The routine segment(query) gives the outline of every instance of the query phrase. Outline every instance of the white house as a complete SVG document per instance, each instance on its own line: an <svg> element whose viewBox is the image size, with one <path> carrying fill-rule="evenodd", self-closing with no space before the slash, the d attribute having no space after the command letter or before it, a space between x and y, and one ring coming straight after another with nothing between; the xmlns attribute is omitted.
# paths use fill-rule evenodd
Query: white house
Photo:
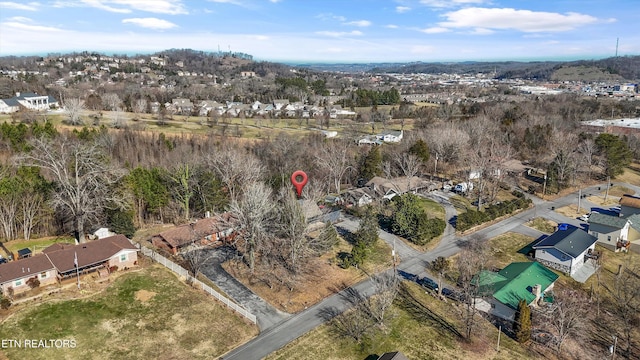
<svg viewBox="0 0 640 360"><path fill-rule="evenodd" d="M626 243L629 238L629 231L631 223L628 219L615 216L592 212L589 218L589 233L597 238L597 242L611 250L615 250L619 242Z"/></svg>
<svg viewBox="0 0 640 360"><path fill-rule="evenodd" d="M534 256L537 261L547 266L571 275L584 265L585 261L594 249L598 239L579 228L562 224L556 232L543 239L532 247L535 252Z"/></svg>
<svg viewBox="0 0 640 360"><path fill-rule="evenodd" d="M58 101L53 97L46 95L39 95L36 93L21 93L17 92L15 97L6 99L0 99L0 113L9 113L18 111L22 105L26 109L39 111L48 109L59 106Z"/></svg>
<svg viewBox="0 0 640 360"><path fill-rule="evenodd" d="M401 141L403 137L403 130L399 130L401 131L387 131L382 133L376 136L382 141L387 142L397 143Z"/></svg>

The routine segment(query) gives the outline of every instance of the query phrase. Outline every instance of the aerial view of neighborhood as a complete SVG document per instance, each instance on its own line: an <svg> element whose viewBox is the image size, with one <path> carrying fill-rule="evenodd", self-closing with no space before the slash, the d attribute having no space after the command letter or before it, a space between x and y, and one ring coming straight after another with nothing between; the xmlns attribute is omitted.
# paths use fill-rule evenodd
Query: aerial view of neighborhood
<svg viewBox="0 0 640 360"><path fill-rule="evenodd" d="M303 360L540 359L567 360L640 359L640 33L636 30L640 4L635 0L594 1L448 0L73 0L65 1L0 1L0 359L166 359Z"/></svg>

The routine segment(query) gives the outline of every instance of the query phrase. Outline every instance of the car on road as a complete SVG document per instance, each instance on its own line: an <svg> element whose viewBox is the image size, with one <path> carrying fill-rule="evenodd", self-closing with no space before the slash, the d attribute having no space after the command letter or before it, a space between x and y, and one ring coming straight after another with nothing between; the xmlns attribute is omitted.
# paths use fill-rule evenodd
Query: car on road
<svg viewBox="0 0 640 360"><path fill-rule="evenodd" d="M463 301L465 297L462 293L457 291L446 288L442 288L442 294L446 297L456 301Z"/></svg>
<svg viewBox="0 0 640 360"><path fill-rule="evenodd" d="M429 289L436 291L438 290L438 284L433 280L429 278L425 277L418 280L418 284Z"/></svg>
<svg viewBox="0 0 640 360"><path fill-rule="evenodd" d="M590 215L590 213L582 215L578 218L578 219L585 222L588 222Z"/></svg>

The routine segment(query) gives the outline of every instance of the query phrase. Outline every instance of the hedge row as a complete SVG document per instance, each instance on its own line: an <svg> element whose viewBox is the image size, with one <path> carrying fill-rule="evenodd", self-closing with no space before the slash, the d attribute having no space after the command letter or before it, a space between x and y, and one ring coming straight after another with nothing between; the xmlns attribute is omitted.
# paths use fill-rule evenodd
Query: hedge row
<svg viewBox="0 0 640 360"><path fill-rule="evenodd" d="M531 200L524 197L520 197L518 198L487 206L484 211L468 210L458 216L456 227L458 231L466 231L472 227L495 219L505 215L510 214L520 209L524 209L529 207L531 203Z"/></svg>

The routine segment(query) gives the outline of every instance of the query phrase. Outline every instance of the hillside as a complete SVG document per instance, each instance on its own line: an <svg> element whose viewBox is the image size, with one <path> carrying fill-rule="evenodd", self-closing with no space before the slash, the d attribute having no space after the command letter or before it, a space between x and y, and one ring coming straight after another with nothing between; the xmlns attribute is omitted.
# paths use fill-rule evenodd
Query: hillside
<svg viewBox="0 0 640 360"><path fill-rule="evenodd" d="M626 56L624 57L615 57L598 60L583 60L567 62L552 61L540 62L517 62L513 61L503 62L472 62L450 63L427 63L393 64L372 67L368 72L377 73L428 73L432 74L445 73L496 73L496 77L500 79L517 78L533 79L542 81L553 80L623 80L634 81L640 79L640 56Z"/></svg>

